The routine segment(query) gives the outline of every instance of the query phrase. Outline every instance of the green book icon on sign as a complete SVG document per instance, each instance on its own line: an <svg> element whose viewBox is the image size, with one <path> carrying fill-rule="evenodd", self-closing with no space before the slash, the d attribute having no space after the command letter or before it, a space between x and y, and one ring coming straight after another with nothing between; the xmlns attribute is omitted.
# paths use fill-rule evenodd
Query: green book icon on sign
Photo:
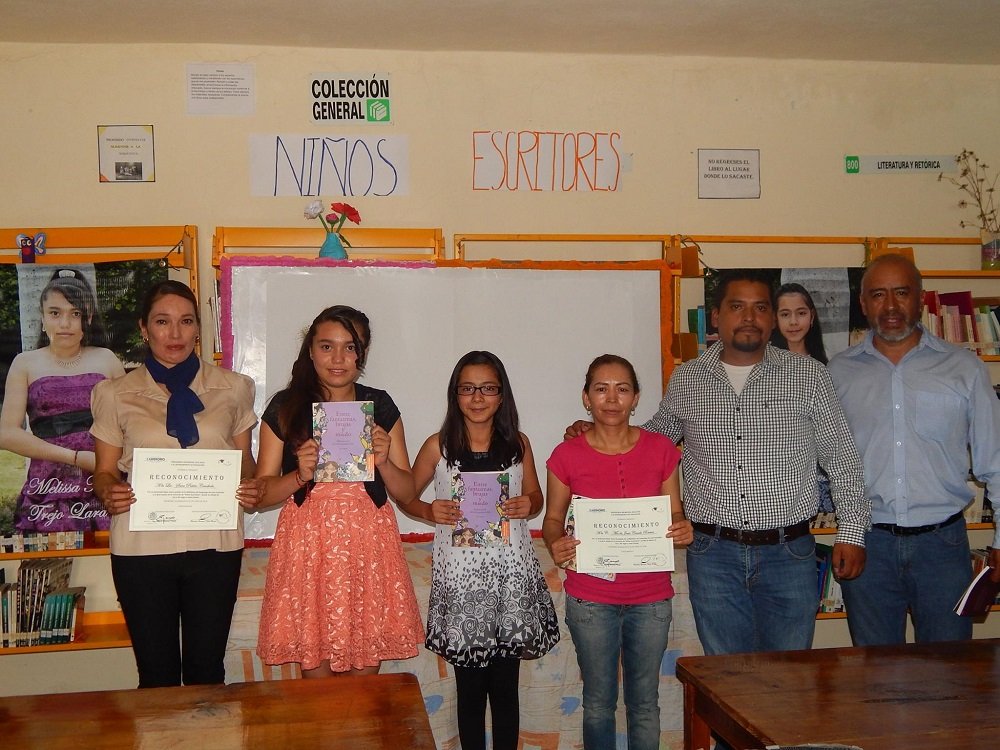
<svg viewBox="0 0 1000 750"><path fill-rule="evenodd" d="M366 109L366 120L372 122L388 122L391 120L390 107L390 99L368 99Z"/></svg>

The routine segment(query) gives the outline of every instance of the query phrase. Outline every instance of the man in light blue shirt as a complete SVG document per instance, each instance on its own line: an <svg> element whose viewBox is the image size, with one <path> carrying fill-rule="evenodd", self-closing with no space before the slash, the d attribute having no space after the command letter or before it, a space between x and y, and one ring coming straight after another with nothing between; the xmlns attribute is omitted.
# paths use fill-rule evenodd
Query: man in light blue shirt
<svg viewBox="0 0 1000 750"><path fill-rule="evenodd" d="M972 619L956 615L952 609L972 577L967 533L962 512L972 496L967 482L970 466L975 477L986 482L995 497L1000 495L1000 403L991 385L987 368L973 353L944 342L919 326L922 303L922 277L912 262L902 256L888 255L873 260L863 276L860 303L871 328L864 341L835 357L828 366L864 464L867 491L872 504L872 528L866 536L867 565L860 577L842 583L852 640L857 646L905 642L906 612L910 610L917 642L966 639L972 636ZM994 577L1000 578L1000 533L998 529L989 560Z"/></svg>

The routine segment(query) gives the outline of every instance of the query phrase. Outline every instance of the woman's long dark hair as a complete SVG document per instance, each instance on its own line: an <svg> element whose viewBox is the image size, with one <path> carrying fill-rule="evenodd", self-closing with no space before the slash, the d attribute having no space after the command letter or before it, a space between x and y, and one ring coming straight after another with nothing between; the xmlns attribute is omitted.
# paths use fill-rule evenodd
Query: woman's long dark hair
<svg viewBox="0 0 1000 750"><path fill-rule="evenodd" d="M45 301L50 293L57 292L62 295L73 308L81 311L82 346L106 346L105 334L94 291L84 275L77 269L64 268L56 270L40 295L40 305L43 317ZM51 343L43 325L36 348L43 348Z"/></svg>
<svg viewBox="0 0 1000 750"><path fill-rule="evenodd" d="M312 436L312 403L327 400L310 354L319 325L330 322L340 324L351 334L357 355L357 369L363 372L371 336L369 319L364 313L345 305L335 305L325 309L315 318L304 336L298 355L293 365L287 389L288 394L279 411L279 424L286 443L297 445Z"/></svg>
<svg viewBox="0 0 1000 750"><path fill-rule="evenodd" d="M824 364L828 364L828 359L823 341L820 320L813 300L810 294L802 285L795 283L789 283L781 285L774 295L774 306L776 323L771 338L771 343L779 348L788 349L788 342L780 330L777 320L778 301L783 296L790 294L800 294L813 314L813 321L804 338L804 343L808 355Z"/></svg>
<svg viewBox="0 0 1000 750"><path fill-rule="evenodd" d="M501 360L492 352L475 350L467 353L456 364L449 380L447 392L447 411L439 436L440 449L448 464L453 465L464 454L469 452L470 448L463 415L458 403L457 389L463 368L472 365L483 365L493 368L499 381L501 402L493 420L490 450L501 458L509 465L520 462L524 455L524 447L520 439L518 414L507 373Z"/></svg>

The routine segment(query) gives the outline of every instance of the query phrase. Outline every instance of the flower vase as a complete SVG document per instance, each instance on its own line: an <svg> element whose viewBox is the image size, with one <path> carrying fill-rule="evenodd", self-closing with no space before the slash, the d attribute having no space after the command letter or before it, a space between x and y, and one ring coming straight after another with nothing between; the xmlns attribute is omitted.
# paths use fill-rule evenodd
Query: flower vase
<svg viewBox="0 0 1000 750"><path fill-rule="evenodd" d="M1000 270L1000 233L996 233L983 230L981 233L981 266L982 270Z"/></svg>
<svg viewBox="0 0 1000 750"><path fill-rule="evenodd" d="M319 258L347 259L348 257L339 235L334 232L328 232L319 252Z"/></svg>

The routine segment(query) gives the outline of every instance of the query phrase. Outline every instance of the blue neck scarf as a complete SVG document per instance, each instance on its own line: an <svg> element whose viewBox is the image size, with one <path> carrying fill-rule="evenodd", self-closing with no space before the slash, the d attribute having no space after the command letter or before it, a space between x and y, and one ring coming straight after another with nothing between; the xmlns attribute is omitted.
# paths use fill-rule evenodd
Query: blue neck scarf
<svg viewBox="0 0 1000 750"><path fill-rule="evenodd" d="M204 410L204 404L189 387L200 367L200 360L193 351L186 360L172 367L167 367L160 363L149 353L145 360L145 364L154 381L165 386L170 394L167 405L166 420L167 433L178 440L183 449L198 442L199 434L194 415Z"/></svg>

